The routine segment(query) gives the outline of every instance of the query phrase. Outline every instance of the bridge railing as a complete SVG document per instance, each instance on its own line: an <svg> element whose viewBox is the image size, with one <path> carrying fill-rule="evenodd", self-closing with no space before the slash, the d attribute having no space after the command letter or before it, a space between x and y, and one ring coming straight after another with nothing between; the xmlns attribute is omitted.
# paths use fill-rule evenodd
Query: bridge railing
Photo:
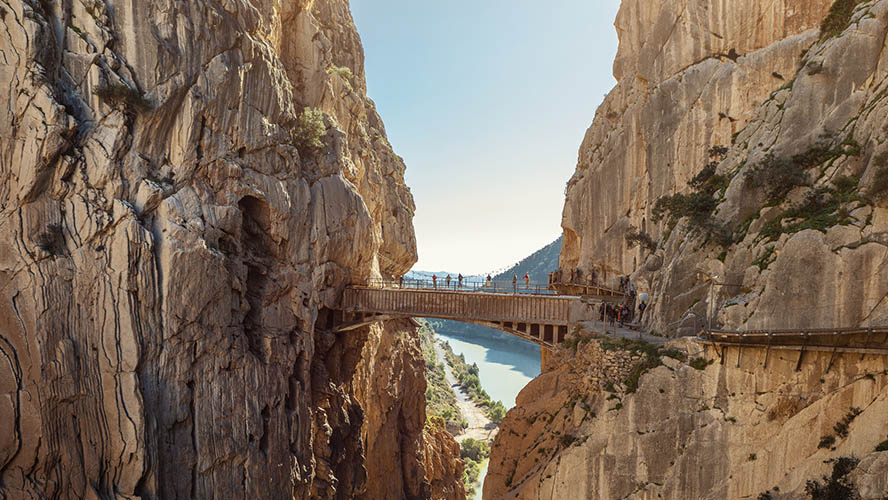
<svg viewBox="0 0 888 500"><path fill-rule="evenodd" d="M362 286L373 288L407 289L468 292L489 293L515 293L537 295L558 295L557 291L549 289L548 284L541 283L520 279L515 282L509 281L469 281L464 279L461 283L456 277L451 277L449 283L445 277L436 280L414 279L405 278L401 280L392 280L378 279L370 280Z"/></svg>

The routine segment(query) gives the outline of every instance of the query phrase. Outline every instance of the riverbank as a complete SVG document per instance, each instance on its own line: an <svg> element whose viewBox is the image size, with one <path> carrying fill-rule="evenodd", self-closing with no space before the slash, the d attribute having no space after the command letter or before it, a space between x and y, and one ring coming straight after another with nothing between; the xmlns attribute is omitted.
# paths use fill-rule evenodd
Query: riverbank
<svg viewBox="0 0 888 500"><path fill-rule="evenodd" d="M444 351L439 342L436 342L434 347L438 362L444 363L445 378L452 389L456 399L456 403L462 417L467 425L459 434L453 436L459 443L468 438L491 442L499 427L487 417L486 408L476 404L463 392L456 379L450 366L446 363Z"/></svg>

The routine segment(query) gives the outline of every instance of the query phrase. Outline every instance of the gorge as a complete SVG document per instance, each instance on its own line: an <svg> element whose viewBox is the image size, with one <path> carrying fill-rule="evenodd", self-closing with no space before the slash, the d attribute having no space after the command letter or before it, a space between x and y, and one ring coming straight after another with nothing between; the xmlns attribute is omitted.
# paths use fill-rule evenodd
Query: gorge
<svg viewBox="0 0 888 500"><path fill-rule="evenodd" d="M426 365L416 323L403 315L378 316L340 332L344 294L351 286L397 281L418 262L414 198L404 179L406 164L393 148L366 84L364 54L348 0L223 0L128 2L117 0L0 0L0 78L3 82L0 136L0 498L128 498L465 499L459 445L445 428L428 424ZM524 271L583 270L614 289L625 276L651 299L640 328L670 339L664 347L604 336L590 324L536 324L536 335L554 345L540 373L516 397L495 438L482 496L489 499L824 499L826 489L864 500L888 498L888 339L873 338L849 351L761 345L733 349L697 338L703 319L720 329L740 331L888 326L888 0L623 0L615 24L621 44L612 70L618 82L595 113L565 192L561 239L540 252L559 259ZM534 332L532 325L507 318L512 332ZM533 203L524 190L507 202Z"/></svg>

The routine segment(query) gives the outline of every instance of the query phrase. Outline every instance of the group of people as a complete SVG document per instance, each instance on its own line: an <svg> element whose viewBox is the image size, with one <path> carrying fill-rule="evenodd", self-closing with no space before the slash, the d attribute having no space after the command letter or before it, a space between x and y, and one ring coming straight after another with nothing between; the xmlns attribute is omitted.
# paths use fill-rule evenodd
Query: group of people
<svg viewBox="0 0 888 500"><path fill-rule="evenodd" d="M573 268L567 271L565 271L560 268L549 274L550 283L560 283L586 285L596 286L598 283L598 275L594 269L587 274L585 274L581 268Z"/></svg>
<svg viewBox="0 0 888 500"><path fill-rule="evenodd" d="M462 288L464 279L463 275L460 272L457 277L456 284L456 288ZM444 280L446 288L451 288L452 277L448 273ZM437 284L438 278L436 274L432 275L433 288L437 289L438 288ZM488 282L490 278L488 275Z"/></svg>
<svg viewBox="0 0 888 500"><path fill-rule="evenodd" d="M455 285L457 289L463 288L464 278L460 272L456 279ZM452 288L451 283L454 281L449 273L444 279L444 284L445 288ZM433 274L431 278L432 280L432 285L434 289L438 288L438 278L436 274ZM523 279L525 282L525 288L529 288L530 284L530 278L528 273L524 274ZM488 274L485 281L485 286L489 288L492 284L492 277ZM518 277L515 273L512 280L513 289L517 290ZM403 277L401 277L399 281L399 286L403 287Z"/></svg>

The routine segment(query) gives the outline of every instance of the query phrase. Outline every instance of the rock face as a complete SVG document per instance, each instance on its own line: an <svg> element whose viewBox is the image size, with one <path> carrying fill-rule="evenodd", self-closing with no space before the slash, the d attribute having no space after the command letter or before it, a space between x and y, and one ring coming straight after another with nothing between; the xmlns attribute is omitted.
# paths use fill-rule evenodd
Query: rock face
<svg viewBox="0 0 888 500"><path fill-rule="evenodd" d="M650 329L688 334L711 312L717 325L738 329L828 327L885 324L888 320L888 216L884 194L875 194L886 175L886 86L885 41L888 30L888 1L838 2L832 13L833 0L702 2L624 0L616 24L621 44L613 70L619 82L600 107L580 149L577 171L569 183L562 224L565 236L560 266L596 269L612 284L618 275L633 275L640 291L652 294L647 316ZM654 208L660 197L695 192L688 184L711 160L709 150L717 145L728 148L716 157L715 209L685 205L677 221L656 220ZM785 175L797 166L804 172L796 190L769 197L773 185L789 185ZM630 244L625 237L632 231L651 237L650 246ZM699 278L698 270L718 277L712 300L708 300L709 283ZM839 7L852 14L838 16Z"/></svg>
<svg viewBox="0 0 888 500"><path fill-rule="evenodd" d="M508 413L493 448L484 491L485 498L518 499L562 498L567 499L714 499L756 498L768 491L774 500L806 498L806 483L830 475L836 459L849 456L859 460L846 477L865 500L879 500L888 495L888 451L875 451L888 435L888 362L884 356L837 355L830 367L831 353L806 353L800 372L795 370L799 352L771 350L765 367L765 349L745 349L739 360L734 349L729 350L722 365L718 353L689 339L672 346L700 359L693 366L664 356L661 365L641 376L636 392L626 390L625 377L633 372L621 365L631 354L605 350L595 340L582 347L576 355L564 348L557 353L556 367L534 380L520 393L516 407ZM601 378L600 367L610 364L609 377ZM704 358L713 362L707 366L696 364Z"/></svg>
<svg viewBox="0 0 888 500"><path fill-rule="evenodd" d="M456 460L451 442L423 434L423 366L411 324L378 325L345 335L330 333L330 314L344 285L374 277L402 275L417 258L412 227L413 199L403 182L404 164L386 141L384 127L365 91L362 49L345 0L275 2L268 0L122 2L118 0L14 0L0 4L0 74L6 90L0 102L0 356L0 496L54 498L371 498L382 490L393 498L424 498L448 480L441 464ZM298 119L305 108L319 109L312 122Z"/></svg>

